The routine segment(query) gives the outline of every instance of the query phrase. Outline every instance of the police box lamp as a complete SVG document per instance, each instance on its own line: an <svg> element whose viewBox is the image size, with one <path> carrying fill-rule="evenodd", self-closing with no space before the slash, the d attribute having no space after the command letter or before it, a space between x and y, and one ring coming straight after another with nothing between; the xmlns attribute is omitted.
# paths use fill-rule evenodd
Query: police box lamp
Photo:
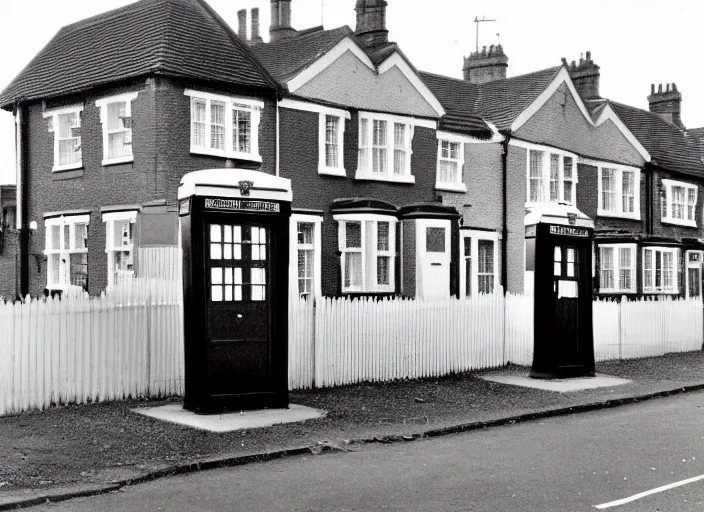
<svg viewBox="0 0 704 512"><path fill-rule="evenodd" d="M288 307L289 227L292 197L290 180L253 170L226 168L196 171L183 176L178 192L183 258L185 373L184 408L203 414L251 409L288 407Z"/></svg>
<svg viewBox="0 0 704 512"><path fill-rule="evenodd" d="M534 354L530 376L534 378L565 378L594 376L595 366L593 344L592 305L592 250L594 227L594 221L572 205L558 204L531 208L525 218L526 282L533 279L534 307Z"/></svg>

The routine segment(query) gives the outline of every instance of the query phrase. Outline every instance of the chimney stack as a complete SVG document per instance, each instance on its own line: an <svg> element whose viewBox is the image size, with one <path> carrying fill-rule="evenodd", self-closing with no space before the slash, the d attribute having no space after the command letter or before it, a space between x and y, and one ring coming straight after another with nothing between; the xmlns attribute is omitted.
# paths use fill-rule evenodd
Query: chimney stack
<svg viewBox="0 0 704 512"><path fill-rule="evenodd" d="M238 35L243 41L247 41L246 18L247 16L246 9L242 9L237 12L238 18Z"/></svg>
<svg viewBox="0 0 704 512"><path fill-rule="evenodd" d="M388 31L386 28L386 14L387 0L357 0L356 7L356 28L355 32L363 44L368 48L374 48L386 45L388 42Z"/></svg>
<svg viewBox="0 0 704 512"><path fill-rule="evenodd" d="M651 94L647 97L649 104L649 108L650 112L654 113L680 129L686 129L681 120L681 107L682 95L677 89L676 83L666 84L666 90L663 92L663 85L659 84L657 93L655 90L655 85L651 83Z"/></svg>
<svg viewBox="0 0 704 512"><path fill-rule="evenodd" d="M259 43L264 42L260 35L259 9L260 8L252 8L251 13L251 43Z"/></svg>
<svg viewBox="0 0 704 512"><path fill-rule="evenodd" d="M578 93L586 101L600 98L599 88L600 74L600 67L594 63L591 57L591 51L586 51L586 60L580 55L579 65L574 60L569 66L565 58L562 59L562 62L566 67Z"/></svg>
<svg viewBox="0 0 704 512"><path fill-rule="evenodd" d="M469 57L464 58L463 74L465 80L475 84L482 84L506 78L508 62L508 58L504 52L501 44L495 45L492 44L487 52L487 47L483 46L481 51L472 52Z"/></svg>
<svg viewBox="0 0 704 512"><path fill-rule="evenodd" d="M289 37L295 34L296 30L291 27L291 0L271 0L271 14L270 41L272 42Z"/></svg>

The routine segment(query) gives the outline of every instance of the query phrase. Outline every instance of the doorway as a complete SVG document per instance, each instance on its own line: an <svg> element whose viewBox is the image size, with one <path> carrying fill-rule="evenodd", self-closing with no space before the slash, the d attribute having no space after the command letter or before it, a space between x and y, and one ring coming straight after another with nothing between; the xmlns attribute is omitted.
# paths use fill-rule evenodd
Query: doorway
<svg viewBox="0 0 704 512"><path fill-rule="evenodd" d="M686 298L699 299L702 297L702 259L703 251L687 251L685 256L686 260Z"/></svg>
<svg viewBox="0 0 704 512"><path fill-rule="evenodd" d="M431 299L442 299L450 296L450 275L451 245L450 220L431 220L421 219L417 221L418 239L418 274L417 279L419 283L418 289L420 298Z"/></svg>
<svg viewBox="0 0 704 512"><path fill-rule="evenodd" d="M579 346L580 320L580 303L579 299L582 264L586 260L585 255L586 248L566 243L555 243L553 251L553 273L552 286L555 308L555 337L558 359L562 366L569 366L578 365L580 360Z"/></svg>
<svg viewBox="0 0 704 512"><path fill-rule="evenodd" d="M266 389L271 386L270 371L270 285L270 240L268 227L262 224L224 222L215 218L206 218L204 228L208 238L205 249L207 266L206 333L210 393L215 395L227 393L233 386L245 392Z"/></svg>

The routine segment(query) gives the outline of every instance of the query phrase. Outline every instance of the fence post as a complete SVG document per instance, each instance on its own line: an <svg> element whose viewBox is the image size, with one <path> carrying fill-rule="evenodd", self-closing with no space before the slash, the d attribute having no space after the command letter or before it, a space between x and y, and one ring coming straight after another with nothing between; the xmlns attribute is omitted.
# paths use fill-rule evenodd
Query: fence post
<svg viewBox="0 0 704 512"><path fill-rule="evenodd" d="M624 301L626 301L626 296L622 295L618 304L618 335L619 343L618 341L619 353L619 361L623 361L623 312L622 312Z"/></svg>
<svg viewBox="0 0 704 512"><path fill-rule="evenodd" d="M316 325L317 321L316 317L317 311L317 298L313 297L312 299L311 330L311 370L311 389L316 389Z"/></svg>

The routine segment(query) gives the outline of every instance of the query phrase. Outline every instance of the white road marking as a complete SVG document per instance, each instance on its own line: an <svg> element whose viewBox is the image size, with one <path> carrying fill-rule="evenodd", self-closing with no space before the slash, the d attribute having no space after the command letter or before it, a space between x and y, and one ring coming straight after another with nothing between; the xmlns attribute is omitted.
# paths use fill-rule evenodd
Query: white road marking
<svg viewBox="0 0 704 512"><path fill-rule="evenodd" d="M595 506L596 509L605 509L618 506L635 501L644 497L666 491L677 487L704 480L704 475L700 475L688 479L666 485L650 490L636 494L626 498Z"/></svg>

